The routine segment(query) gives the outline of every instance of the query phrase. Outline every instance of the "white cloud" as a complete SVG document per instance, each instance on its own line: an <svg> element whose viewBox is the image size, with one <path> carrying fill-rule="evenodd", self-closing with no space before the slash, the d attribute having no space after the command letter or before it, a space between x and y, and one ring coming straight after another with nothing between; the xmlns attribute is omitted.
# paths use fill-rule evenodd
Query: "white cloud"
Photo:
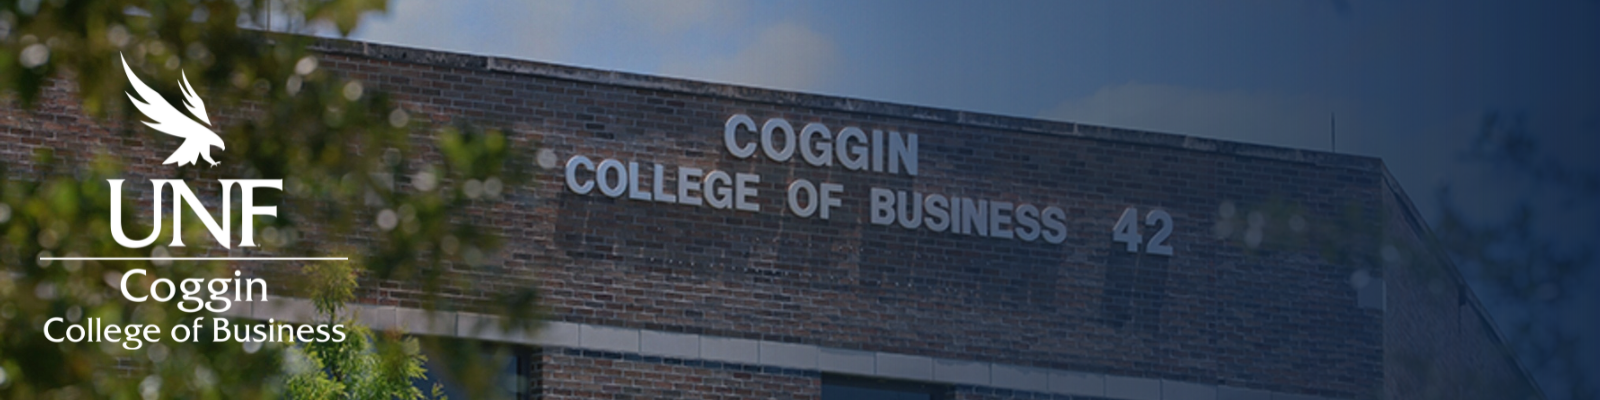
<svg viewBox="0 0 1600 400"><path fill-rule="evenodd" d="M1214 91L1159 84L1130 83L1102 88L1090 96L1065 101L1040 113L1041 118L1126 128L1130 128L1298 148L1325 150L1329 148L1330 115L1338 111L1347 111L1333 101L1309 97L1241 91ZM1340 120L1352 117L1346 113Z"/></svg>
<svg viewBox="0 0 1600 400"><path fill-rule="evenodd" d="M736 8L737 4L720 3L712 0L680 0L670 1L648 0L621 0L618 5L621 10L637 20L644 22L659 33L677 33L713 20L718 16L737 14Z"/></svg>
<svg viewBox="0 0 1600 400"><path fill-rule="evenodd" d="M786 22L767 27L750 43L731 55L689 59L681 57L670 57L663 63L662 70L665 74L690 78L791 90L812 90L830 78L839 61L837 50L832 40L800 24Z"/></svg>

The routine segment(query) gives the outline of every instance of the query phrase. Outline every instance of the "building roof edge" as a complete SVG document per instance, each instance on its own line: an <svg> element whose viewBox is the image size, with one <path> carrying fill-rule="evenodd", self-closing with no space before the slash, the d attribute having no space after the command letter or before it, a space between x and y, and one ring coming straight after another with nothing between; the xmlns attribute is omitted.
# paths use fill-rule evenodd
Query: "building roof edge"
<svg viewBox="0 0 1600 400"><path fill-rule="evenodd" d="M1491 336L1492 341L1499 347L1502 353L1518 371L1521 376L1534 391L1540 399L1549 399L1548 394L1535 378L1531 370L1519 359L1506 336L1468 282L1457 264L1447 251L1404 190L1385 166L1380 164L1384 188L1387 194L1394 197L1404 220L1420 241L1424 243L1429 253L1451 278L1463 295L1463 301L1471 305L1471 309Z"/></svg>
<svg viewBox="0 0 1600 400"><path fill-rule="evenodd" d="M376 59L446 67L535 76L588 83L716 97L778 105L804 107L944 123L962 126L1007 130L1027 133L1076 137L1309 164L1374 172L1382 171L1382 161L1374 157L1248 143L1176 134L974 112L817 94L813 94L571 66L519 59L416 48L345 39L318 37L312 42L312 50L325 53L353 55Z"/></svg>

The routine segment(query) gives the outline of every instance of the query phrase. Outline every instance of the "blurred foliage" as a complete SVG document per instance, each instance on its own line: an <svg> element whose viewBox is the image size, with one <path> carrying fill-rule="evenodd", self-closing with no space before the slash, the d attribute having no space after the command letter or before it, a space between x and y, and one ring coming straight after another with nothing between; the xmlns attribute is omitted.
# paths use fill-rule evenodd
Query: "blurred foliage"
<svg viewBox="0 0 1600 400"><path fill-rule="evenodd" d="M0 178L0 376L0 399L64 398L258 398L284 395L281 377L292 349L282 345L243 346L235 342L174 343L169 339L130 351L113 344L50 343L40 331L47 317L100 318L107 323L144 323L168 327L209 315L181 313L168 303L125 301L115 288L123 272L141 267L150 271L139 284L146 288L155 278L226 277L234 267L266 275L274 296L308 296L298 284L323 277L300 278L298 265L263 263L108 261L39 261L48 256L144 257L153 255L196 256L220 250L192 216L184 219L186 247L162 247L171 240L167 232L150 248L126 249L110 239L108 178L127 178L129 190L148 183L128 174L129 164L155 168L157 178L180 178L215 203L215 179L284 179L284 191L258 191L256 203L279 206L278 217L256 221L262 248L232 250L246 255L307 256L349 255L354 262L353 276L361 283L400 282L420 289L423 308L460 306L438 301L441 289L462 284L449 278L453 269L478 267L493 260L501 240L466 217L515 190L524 179L512 155L531 154L531 149L512 149L500 131L467 126L437 128L417 123L385 93L320 68L318 55L306 49L315 38L241 28L252 26L324 27L348 34L364 13L385 10L383 0L228 0L146 1L0 0L0 93L7 108L80 109L128 138L144 138L161 150L168 138L132 121L144 120L128 102L128 85L118 55L125 56L133 71L172 102L184 73L206 103L227 151L213 154L221 166L167 167L108 149L40 149L33 160L5 160ZM509 316L508 321L532 323L536 297L530 288L485 302L497 308L472 310ZM415 354L416 341L378 333L372 342L349 344L377 355ZM123 222L130 232L149 232L148 213L126 211ZM144 210L130 195L123 209ZM322 358L325 368L344 361ZM471 353L449 355L471 361Z"/></svg>
<svg viewBox="0 0 1600 400"><path fill-rule="evenodd" d="M1431 225L1435 240L1415 242L1387 231L1384 223L1404 216L1347 203L1337 213L1317 212L1282 193L1261 201L1237 204L1225 200L1214 216L1214 237L1263 260L1281 251L1298 252L1314 248L1321 259L1346 271L1355 289L1384 277L1385 269L1405 268L1411 282L1427 282L1421 287L1408 288L1464 308L1473 296L1483 300L1494 313L1492 323L1505 334L1511 354L1534 375L1536 385L1552 398L1595 399L1600 397L1594 368L1599 362L1585 359L1579 344L1596 338L1582 326L1589 321L1571 319L1571 309L1594 310L1594 305L1572 304L1592 281L1575 279L1597 267L1596 228L1600 226L1600 173L1553 155L1534 133L1527 131L1521 118L1490 113L1460 161L1487 168L1490 176L1471 176L1476 179L1510 185L1493 194L1513 199L1512 209L1470 210L1461 205L1480 201L1446 186L1439 189L1440 215ZM1498 370L1473 370L1496 362L1488 359L1481 365L1451 365L1441 352L1460 352L1469 356L1486 349L1440 348L1388 348L1387 360L1413 380L1409 397L1427 399L1488 398L1493 399L1532 398L1521 376L1507 376ZM1477 322L1476 312L1463 308L1455 322ZM1441 264L1431 257L1447 255L1455 265ZM1463 278L1474 284L1470 287L1456 286ZM1374 387L1374 398L1383 395L1383 387ZM1497 219L1495 213L1505 212L1510 218ZM1472 290L1474 294L1460 294L1458 290Z"/></svg>
<svg viewBox="0 0 1600 400"><path fill-rule="evenodd" d="M297 399L395 399L404 400L443 399L443 387L435 382L427 396L412 383L425 379L427 371L423 364L428 360L421 354L419 342L396 331L382 332L383 340L374 342L374 332L357 322L352 316L343 313L346 303L354 299L352 294L356 284L356 273L346 262L310 264L305 268L313 294L312 300L327 325L342 324L348 329L348 338L340 342L311 342L291 349L288 361L289 374L285 384L286 397Z"/></svg>
<svg viewBox="0 0 1600 400"><path fill-rule="evenodd" d="M1448 186L1440 188L1441 214L1436 234L1455 260L1476 275L1475 281L1489 292L1490 306L1514 311L1497 319L1519 357L1555 398L1600 399L1600 386L1595 378L1600 361L1585 359L1579 344L1586 341L1593 345L1596 335L1583 326L1594 318L1594 304L1573 304L1581 299L1572 294L1595 290L1591 281L1577 279L1597 267L1596 230L1600 225L1600 172L1555 155L1541 143L1540 136L1528 131L1522 117L1491 113L1484 117L1479 133L1463 156L1464 161L1488 167L1494 176L1481 178L1512 186L1503 189L1514 201L1506 219L1463 208L1462 201L1470 200ZM1571 318L1575 307L1579 314L1588 314L1589 321Z"/></svg>

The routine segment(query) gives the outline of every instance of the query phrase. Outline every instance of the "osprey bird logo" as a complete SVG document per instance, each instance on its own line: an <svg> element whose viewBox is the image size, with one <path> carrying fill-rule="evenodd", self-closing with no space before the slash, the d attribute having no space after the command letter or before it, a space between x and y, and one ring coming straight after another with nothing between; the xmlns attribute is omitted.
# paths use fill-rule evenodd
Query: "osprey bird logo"
<svg viewBox="0 0 1600 400"><path fill-rule="evenodd" d="M125 58L122 58L126 75L142 101L131 93L127 93L128 97L142 114L152 121L143 121L146 125L160 132L184 139L183 143L162 163L183 165L192 164L198 165L198 159L202 157L213 166L220 164L211 158L209 147L214 146L226 150L220 137L209 128L210 123L203 104L183 73L180 87L183 93L185 106L193 118L183 114L164 99L155 91L138 79L126 62Z"/></svg>

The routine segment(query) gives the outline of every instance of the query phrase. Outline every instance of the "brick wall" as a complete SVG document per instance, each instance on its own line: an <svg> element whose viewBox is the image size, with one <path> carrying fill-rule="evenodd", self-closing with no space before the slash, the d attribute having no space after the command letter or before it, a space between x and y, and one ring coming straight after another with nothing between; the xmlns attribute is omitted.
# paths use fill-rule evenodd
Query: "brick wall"
<svg viewBox="0 0 1600 400"><path fill-rule="evenodd" d="M574 155L759 174L758 213L578 195L565 189L561 168L538 170L531 185L508 189L503 205L467 216L492 224L507 240L493 270L449 277L475 284L447 295L468 311L506 287L537 285L554 319L590 324L765 340L1180 381L1342 398L1406 394L1431 383L1398 378L1395 346L1428 347L1424 330L1446 326L1430 319L1453 314L1424 299L1398 313L1360 307L1351 274L1370 265L1351 264L1348 252L1373 257L1377 244L1348 244L1350 218L1374 222L1394 213L1381 163L1372 159L1149 133L735 87L349 42L326 41L322 66L396 95L415 120L436 124L467 122L507 128L514 143L530 154L536 144L564 160ZM818 377L668 364L555 349L544 353L540 376L547 398L592 397L783 398L815 396ZM913 177L733 157L721 144L722 123L733 113L788 121L918 133L921 173ZM872 187L1056 206L1067 211L1068 238L1064 244L985 238L869 224L867 193ZM171 145L138 128L130 135L81 115L66 84L56 84L36 112L3 107L0 152L10 165L24 165L34 149L52 148L81 164L97 151L152 155L128 162L130 181L170 175L154 155ZM1109 239L1112 225L1125 207L1167 210L1174 218L1173 257L1127 253ZM829 221L794 217L783 210L784 187L795 178L844 184L843 204ZM414 305L416 285L385 281L367 295L371 303ZM1386 269L1390 289L1424 287L1404 274ZM1385 323L1419 327L1407 334L1385 332ZM975 387L968 398L996 398ZM1412 300L1391 295L1390 305ZM1465 341L1450 346L1493 346Z"/></svg>
<svg viewBox="0 0 1600 400"><path fill-rule="evenodd" d="M1382 382L1381 313L1359 308L1347 282L1352 269L1323 259L1314 249L1255 249L1215 233L1219 206L1230 201L1244 214L1275 201L1293 203L1312 221L1336 221L1347 207L1378 210L1381 169L1374 160L1343 157L1344 166L1091 137L1149 135L1061 123L1075 134L1046 134L826 107L787 94L723 87L735 97L491 71L485 58L462 57L415 64L388 61L419 55L388 47L381 60L334 51L322 65L399 95L407 108L436 122L463 120L512 128L515 136L553 150L562 161L573 155L748 173L761 176L758 214L574 194L564 189L562 170L544 170L532 185L512 192L516 208L500 217L510 241L505 257L512 272L534 274L556 318L570 322L759 339L1208 383L1342 397L1366 397ZM914 132L920 136L920 174L915 177L736 158L722 146L722 125L733 113L807 123ZM965 236L868 224L867 193L870 186L1064 207L1070 235L1064 245ZM1109 231L1123 207L1169 210L1175 221L1175 257L1130 254L1114 248ZM782 210L785 185L798 178L844 184L843 205L829 221L797 218ZM504 70L541 67L493 59Z"/></svg>

